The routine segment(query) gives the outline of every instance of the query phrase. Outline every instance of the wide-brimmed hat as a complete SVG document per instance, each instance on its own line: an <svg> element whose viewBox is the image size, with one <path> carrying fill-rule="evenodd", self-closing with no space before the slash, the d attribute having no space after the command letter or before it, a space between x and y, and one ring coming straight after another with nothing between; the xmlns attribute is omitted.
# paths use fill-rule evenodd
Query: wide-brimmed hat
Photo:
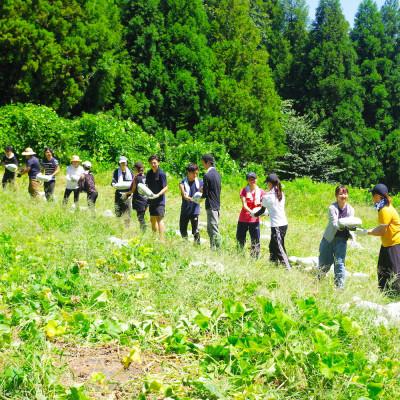
<svg viewBox="0 0 400 400"><path fill-rule="evenodd" d="M37 154L33 151L33 149L28 147L28 148L25 149L22 153L22 155L33 155Z"/></svg>
<svg viewBox="0 0 400 400"><path fill-rule="evenodd" d="M78 155L74 155L72 156L70 161L73 162L81 162L81 160L79 156Z"/></svg>

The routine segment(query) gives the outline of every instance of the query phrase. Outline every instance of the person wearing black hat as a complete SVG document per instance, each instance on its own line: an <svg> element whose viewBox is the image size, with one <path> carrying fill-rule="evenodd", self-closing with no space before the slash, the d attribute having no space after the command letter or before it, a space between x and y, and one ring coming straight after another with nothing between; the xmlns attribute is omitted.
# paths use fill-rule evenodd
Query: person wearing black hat
<svg viewBox="0 0 400 400"><path fill-rule="evenodd" d="M368 235L377 236L381 237L381 246L378 261L377 271L378 277L378 285L381 290L400 294L400 219L398 214L392 204L391 198L388 194L388 188L383 184L378 184L371 190L370 190L375 209L378 211L378 219L379 225L373 229L367 231Z"/></svg>
<svg viewBox="0 0 400 400"><path fill-rule="evenodd" d="M270 215L271 227L271 239L269 244L270 256L270 261L283 264L287 269L291 269L287 254L285 247L285 238L287 231L288 223L285 211L285 198L280 180L276 174L273 173L267 176L266 181L268 190L262 198L262 208L257 212L251 214L255 217L258 217L265 213L266 209Z"/></svg>
<svg viewBox="0 0 400 400"><path fill-rule="evenodd" d="M265 192L257 186L257 175L253 172L251 172L246 175L248 185L240 191L240 198L242 202L242 208L238 219L236 237L239 249L243 249L246 241L247 232L249 232L251 240L251 256L258 259L260 252L260 235L259 218L251 216L251 213L261 207L261 199Z"/></svg>

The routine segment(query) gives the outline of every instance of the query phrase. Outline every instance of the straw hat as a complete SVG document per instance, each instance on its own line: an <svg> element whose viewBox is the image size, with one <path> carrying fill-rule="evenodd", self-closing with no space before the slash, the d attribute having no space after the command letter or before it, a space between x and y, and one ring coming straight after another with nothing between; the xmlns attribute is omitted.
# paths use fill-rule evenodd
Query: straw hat
<svg viewBox="0 0 400 400"><path fill-rule="evenodd" d="M81 160L79 156L77 155L73 155L71 158L71 162L77 161L75 162L81 162Z"/></svg>
<svg viewBox="0 0 400 400"><path fill-rule="evenodd" d="M37 154L33 151L33 149L28 147L28 148L25 149L22 153L22 155L33 155Z"/></svg>

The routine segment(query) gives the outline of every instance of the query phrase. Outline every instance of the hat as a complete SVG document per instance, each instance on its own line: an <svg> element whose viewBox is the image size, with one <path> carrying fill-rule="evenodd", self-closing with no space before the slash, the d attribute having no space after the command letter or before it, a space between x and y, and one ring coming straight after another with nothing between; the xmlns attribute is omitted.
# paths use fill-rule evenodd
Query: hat
<svg viewBox="0 0 400 400"><path fill-rule="evenodd" d="M81 160L79 156L78 155L74 155L72 156L70 161L73 162L81 162Z"/></svg>
<svg viewBox="0 0 400 400"><path fill-rule="evenodd" d="M28 148L25 149L22 153L22 155L33 155L37 154L33 151L33 149L28 147Z"/></svg>
<svg viewBox="0 0 400 400"><path fill-rule="evenodd" d="M257 176L255 172L250 172L246 174L246 178L247 180L251 178L256 179L257 179Z"/></svg>
<svg viewBox="0 0 400 400"><path fill-rule="evenodd" d="M381 183L376 185L375 184L374 188L373 188L368 191L371 192L373 194L378 194L382 196L388 194L388 189L386 185Z"/></svg>
<svg viewBox="0 0 400 400"><path fill-rule="evenodd" d="M128 161L126 157L124 156L120 156L119 160L119 164L122 163L127 163Z"/></svg>
<svg viewBox="0 0 400 400"><path fill-rule="evenodd" d="M268 182L275 183L273 182L278 182L279 180L278 176L274 173L272 173L267 176L266 180L267 184Z"/></svg>
<svg viewBox="0 0 400 400"><path fill-rule="evenodd" d="M92 165L90 161L84 161L82 164L83 167L89 169L90 169Z"/></svg>

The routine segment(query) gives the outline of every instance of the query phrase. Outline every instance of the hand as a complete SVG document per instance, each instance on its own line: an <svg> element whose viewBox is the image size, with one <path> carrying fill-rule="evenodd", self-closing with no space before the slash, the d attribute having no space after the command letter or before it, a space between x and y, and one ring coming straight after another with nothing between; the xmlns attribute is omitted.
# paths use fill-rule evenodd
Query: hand
<svg viewBox="0 0 400 400"><path fill-rule="evenodd" d="M367 229L357 228L356 230L356 234L360 236L363 236L368 235L369 231Z"/></svg>
<svg viewBox="0 0 400 400"><path fill-rule="evenodd" d="M250 216L253 218L255 218L255 213L253 211L249 211Z"/></svg>
<svg viewBox="0 0 400 400"><path fill-rule="evenodd" d="M155 199L159 197L160 197L160 193L156 193L158 194L153 194L153 197L152 195L151 199Z"/></svg>
<svg viewBox="0 0 400 400"><path fill-rule="evenodd" d="M124 201L128 199L129 195L129 193L121 193L120 195L122 200L124 200Z"/></svg>

